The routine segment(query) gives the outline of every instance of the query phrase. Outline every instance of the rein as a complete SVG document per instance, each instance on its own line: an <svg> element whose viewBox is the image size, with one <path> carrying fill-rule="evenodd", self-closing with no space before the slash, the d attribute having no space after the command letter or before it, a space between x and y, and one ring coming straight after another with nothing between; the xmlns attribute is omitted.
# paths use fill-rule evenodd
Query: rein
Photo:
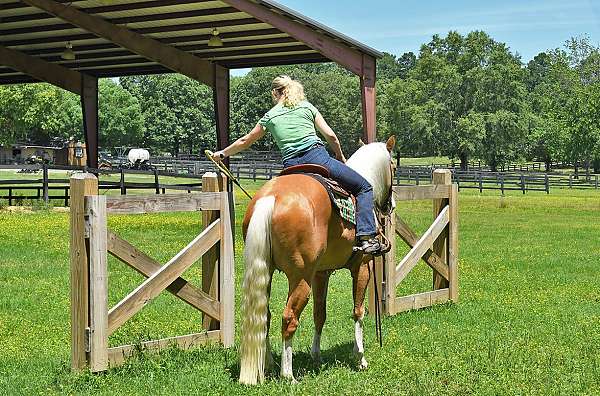
<svg viewBox="0 0 600 396"><path fill-rule="evenodd" d="M220 161L216 162L213 158L213 152L209 150L205 150L205 154L208 159L216 166L218 170L225 174L228 178L242 190L248 198L252 200L252 196L243 188L237 179L229 169Z"/></svg>

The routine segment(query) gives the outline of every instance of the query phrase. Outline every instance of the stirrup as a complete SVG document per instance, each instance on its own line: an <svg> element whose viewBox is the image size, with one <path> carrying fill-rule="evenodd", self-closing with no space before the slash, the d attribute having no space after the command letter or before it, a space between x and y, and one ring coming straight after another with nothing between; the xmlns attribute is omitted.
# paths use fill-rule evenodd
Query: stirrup
<svg viewBox="0 0 600 396"><path fill-rule="evenodd" d="M353 246L353 252L361 251L363 254L367 254L375 256L379 256L384 254L385 252L383 247L377 238L374 237L367 240L363 240L359 246Z"/></svg>

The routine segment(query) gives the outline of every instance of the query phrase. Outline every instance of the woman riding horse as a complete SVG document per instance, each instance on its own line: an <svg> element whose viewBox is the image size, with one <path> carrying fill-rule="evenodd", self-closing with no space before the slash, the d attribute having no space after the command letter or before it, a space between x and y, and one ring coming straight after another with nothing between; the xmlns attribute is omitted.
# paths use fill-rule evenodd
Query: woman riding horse
<svg viewBox="0 0 600 396"><path fill-rule="evenodd" d="M323 166L328 169L332 179L336 181L356 198L356 237L358 248L365 253L376 255L380 253L382 247L375 237L376 229L373 211L373 189L369 182L352 169L345 165L346 160L337 137L318 110L305 99L304 89L301 83L292 79L288 76L279 76L273 80L271 94L276 105L262 118L250 132L236 141L226 148L213 154L215 160L236 154L248 148L268 131L272 135L282 154L284 168L302 164L314 164ZM323 135L336 155L336 159L330 157L322 142L317 135L317 130Z"/></svg>
<svg viewBox="0 0 600 396"><path fill-rule="evenodd" d="M305 100L302 86L288 77L280 76L274 80L272 93L277 105L265 115L251 132L220 152L214 153L215 159L234 154L248 147L268 131L273 135L283 154L284 165L313 164L325 166L336 180L357 197L357 227L343 219L333 207L329 195L320 182L305 174L290 174L278 177L266 183L256 194L249 204L243 222L245 272L242 290L242 314L240 360L240 383L255 384L263 381L272 360L268 335L270 320L269 299L273 272L277 269L285 273L289 284L288 298L282 319L282 342L281 375L293 381L292 360L292 338L299 324L299 318L313 291L315 332L311 352L313 359L320 361L320 340L326 316L326 297L329 278L334 269L349 268L353 279L353 287L355 334L354 352L360 368L366 368L363 339L364 298L369 276L368 264L372 254L380 252L381 247L374 237L375 231L373 208L393 207L390 196L392 177L391 151L396 141L392 136L386 143L373 143L362 147L349 158L347 166L337 137L316 109ZM316 130L321 131L339 159L330 158L316 134ZM361 251L354 252L357 242Z"/></svg>

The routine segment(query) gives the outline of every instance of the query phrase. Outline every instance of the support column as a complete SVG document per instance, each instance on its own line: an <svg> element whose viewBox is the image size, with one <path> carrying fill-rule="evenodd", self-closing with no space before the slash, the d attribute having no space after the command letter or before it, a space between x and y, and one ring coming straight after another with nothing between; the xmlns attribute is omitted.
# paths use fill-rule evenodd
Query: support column
<svg viewBox="0 0 600 396"><path fill-rule="evenodd" d="M376 82L376 59L367 55L363 55L363 72L360 77L362 100L363 130L363 141L366 143L371 143L376 141L376 90L375 86Z"/></svg>
<svg viewBox="0 0 600 396"><path fill-rule="evenodd" d="M229 69L214 63L214 74L213 95L214 105L217 136L217 148L220 150L228 146L230 141L229 131L230 113L230 78ZM229 167L229 162L227 158L225 164Z"/></svg>
<svg viewBox="0 0 600 396"><path fill-rule="evenodd" d="M81 103L83 115L84 134L86 142L87 166L93 168L98 168L98 78L84 74L82 74L82 86Z"/></svg>

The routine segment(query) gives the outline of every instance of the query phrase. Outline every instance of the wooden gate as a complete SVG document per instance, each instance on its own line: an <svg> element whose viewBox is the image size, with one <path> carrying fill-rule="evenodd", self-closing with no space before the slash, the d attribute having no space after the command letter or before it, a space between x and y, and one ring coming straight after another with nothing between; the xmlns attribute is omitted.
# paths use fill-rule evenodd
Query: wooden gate
<svg viewBox="0 0 600 396"><path fill-rule="evenodd" d="M418 309L449 301L458 302L458 188L456 184L451 184L451 170L435 170L433 176L433 185L393 187L393 192L398 207L403 201L424 200L433 200L434 221L424 234L420 237L396 214L386 226L386 233L392 243L392 248L385 258L385 267L381 258L376 261L376 266L381 312L391 315L414 309ZM421 259L433 270L433 291L400 297L396 297L396 289ZM395 257L395 239L394 235L398 235L411 249L397 265ZM374 307L374 298L373 285L371 285L369 306Z"/></svg>
<svg viewBox="0 0 600 396"><path fill-rule="evenodd" d="M232 346L234 341L234 258L232 216L233 206L231 193L219 191L190 194L175 194L144 196L109 196L97 195L98 178L90 174L78 174L71 177L71 295L72 369L79 370L87 367L94 372L103 371L122 362L135 351L136 345L108 346L108 337L165 289L191 306L204 313L204 332L144 342L140 346L148 350L159 349L174 345L184 349L209 342L220 342L227 347ZM174 211L198 212L202 210L205 222L203 231L163 266L107 228L107 215L170 212ZM107 252L148 278L112 308L108 308L108 287ZM203 291L188 282L180 276L200 258L203 258ZM205 177L207 186L218 187L217 176L213 174Z"/></svg>

